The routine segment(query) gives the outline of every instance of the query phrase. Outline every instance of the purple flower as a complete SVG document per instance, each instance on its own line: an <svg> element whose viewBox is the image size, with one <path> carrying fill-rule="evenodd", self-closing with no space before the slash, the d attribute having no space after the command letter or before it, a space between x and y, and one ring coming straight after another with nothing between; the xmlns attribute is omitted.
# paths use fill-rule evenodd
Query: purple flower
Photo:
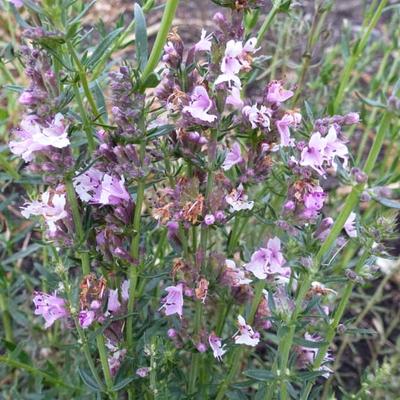
<svg viewBox="0 0 400 400"><path fill-rule="evenodd" d="M189 106L185 106L182 111L190 114L194 118L203 121L212 123L217 117L216 115L208 114L208 112L211 108L213 104L211 99L210 99L206 90L203 86L196 86L194 89L192 94L190 98L190 102Z"/></svg>
<svg viewBox="0 0 400 400"><path fill-rule="evenodd" d="M121 294L122 300L127 301L129 300L129 294L130 284L130 280L124 280L121 286Z"/></svg>
<svg viewBox="0 0 400 400"><path fill-rule="evenodd" d="M217 336L216 336L213 331L209 336L208 338L209 344L213 352L213 356L218 360L220 361L222 360L222 356L226 353L226 350L224 350L225 346L226 345L222 345L221 338Z"/></svg>
<svg viewBox="0 0 400 400"><path fill-rule="evenodd" d="M233 190L230 194L225 196L225 200L230 206L230 212L235 212L243 210L250 210L254 207L254 202L252 201L247 201L248 197L244 192L244 189L242 184L240 184L237 189L233 189Z"/></svg>
<svg viewBox="0 0 400 400"><path fill-rule="evenodd" d="M67 147L70 143L67 132L67 127L64 123L64 117L60 114L56 114L53 120L48 124L44 126L40 124L34 116L25 116L21 122L19 129L15 131L15 134L19 140L10 141L9 145L12 153L20 156L27 162L32 161L35 152L43 150L49 147L62 148Z"/></svg>
<svg viewBox="0 0 400 400"><path fill-rule="evenodd" d="M140 377L143 378L147 377L150 371L150 368L146 367L141 367L136 370L136 374Z"/></svg>
<svg viewBox="0 0 400 400"><path fill-rule="evenodd" d="M309 141L309 144L302 150L301 157L300 165L304 166L308 166L312 168L316 171L321 175L325 175L325 171L322 167L324 160L324 153L326 146L326 139L321 137L321 133L317 132L313 133Z"/></svg>
<svg viewBox="0 0 400 400"><path fill-rule="evenodd" d="M22 0L9 0L9 2L13 4L15 7L19 8L23 6L24 4Z"/></svg>
<svg viewBox="0 0 400 400"><path fill-rule="evenodd" d="M232 149L228 152L222 165L222 169L226 170L225 171L230 169L235 165L240 163L243 162L243 157L242 159L240 146L237 142L232 145Z"/></svg>
<svg viewBox="0 0 400 400"><path fill-rule="evenodd" d="M50 233L55 233L57 229L56 222L62 220L69 215L65 209L66 203L66 197L65 193L55 193L51 195L50 191L45 191L41 197L41 201L36 200L30 203L25 203L25 207L21 208L21 213L25 218L29 218L32 215L38 216L42 216L45 220L48 226Z"/></svg>
<svg viewBox="0 0 400 400"><path fill-rule="evenodd" d="M245 269L251 272L259 279L266 279L268 275L272 274L276 274L281 276L286 277L290 274L290 268L282 268L285 262L285 260L281 252L281 244L280 239L276 237L269 240L267 244L267 248L261 248L252 254L250 262L245 265Z"/></svg>
<svg viewBox="0 0 400 400"><path fill-rule="evenodd" d="M304 210L302 214L306 218L315 218L323 207L325 199L326 199L326 195L323 190L320 186L313 186L309 185L308 192L304 197Z"/></svg>
<svg viewBox="0 0 400 400"><path fill-rule="evenodd" d="M344 228L348 236L352 238L357 237L357 230L355 225L356 221L356 214L353 212L351 212L344 225Z"/></svg>
<svg viewBox="0 0 400 400"><path fill-rule="evenodd" d="M205 214L204 221L206 225L211 225L215 223L215 218L213 214L207 214L206 216Z"/></svg>
<svg viewBox="0 0 400 400"><path fill-rule="evenodd" d="M256 103L255 105L243 107L242 112L243 116L250 122L252 128L255 129L258 127L267 129L268 131L270 128L270 124L271 110L263 105L262 104L258 110Z"/></svg>
<svg viewBox="0 0 400 400"><path fill-rule="evenodd" d="M249 346L254 347L259 343L260 337L259 333L253 330L251 326L246 324L246 322L244 318L240 315L238 317L238 321L239 329L238 333L234 335L234 339L236 344L244 344Z"/></svg>
<svg viewBox="0 0 400 400"><path fill-rule="evenodd" d="M107 310L111 312L118 312L121 307L121 303L119 302L118 293L118 289L113 289L115 290L109 290L109 294L108 301Z"/></svg>
<svg viewBox="0 0 400 400"><path fill-rule="evenodd" d="M79 314L79 318L78 316L80 326L84 329L88 328L93 322L95 319L95 312L91 310L81 310Z"/></svg>
<svg viewBox="0 0 400 400"><path fill-rule="evenodd" d="M203 29L202 29L200 41L195 44L194 48L196 52L203 51L210 51L212 43L211 42L212 34L209 34L207 37L206 31Z"/></svg>
<svg viewBox="0 0 400 400"><path fill-rule="evenodd" d="M18 100L20 104L28 106L31 105L35 104L36 100L35 96L33 95L32 91L28 90L25 90L20 96Z"/></svg>
<svg viewBox="0 0 400 400"><path fill-rule="evenodd" d="M226 285L234 287L238 287L242 285L246 285L252 282L252 280L247 278L243 269L237 268L235 263L233 260L225 259L225 269L222 276L222 282Z"/></svg>
<svg viewBox="0 0 400 400"><path fill-rule="evenodd" d="M338 139L336 130L334 126L330 126L328 133L325 138L326 144L324 151L324 155L328 163L332 163L335 156L343 159L345 166L347 163L348 155L348 151L347 146Z"/></svg>
<svg viewBox="0 0 400 400"><path fill-rule="evenodd" d="M244 104L243 99L242 101L241 96L240 89L235 86L234 86L230 89L230 93L227 97L226 100L226 104L231 105L239 110L243 108Z"/></svg>
<svg viewBox="0 0 400 400"><path fill-rule="evenodd" d="M196 348L200 353L204 353L207 349L207 347L204 343L200 342L196 344Z"/></svg>
<svg viewBox="0 0 400 400"><path fill-rule="evenodd" d="M183 284L177 284L179 285L167 287L165 290L169 293L162 300L163 304L160 309L165 309L165 313L167 316L177 313L181 318L183 311Z"/></svg>
<svg viewBox="0 0 400 400"><path fill-rule="evenodd" d="M276 126L280 135L281 141L281 146L293 146L294 144L293 139L290 138L290 132L289 127L296 127L301 121L301 114L297 113L286 113L281 119L276 121Z"/></svg>
<svg viewBox="0 0 400 400"><path fill-rule="evenodd" d="M111 375L114 376L116 375L127 352L127 350L125 349L120 349L109 342L105 345L111 350L111 353L108 358L108 363Z"/></svg>
<svg viewBox="0 0 400 400"><path fill-rule="evenodd" d="M285 101L292 97L294 93L292 91L284 89L283 84L279 81L274 81L270 82L267 88L267 92L266 99L269 103L276 104L280 104L280 103Z"/></svg>
<svg viewBox="0 0 400 400"><path fill-rule="evenodd" d="M130 201L130 196L126 189L124 185L124 178L122 177L119 179L115 177L105 174L102 179L100 196L98 200L100 204L104 204L104 205L108 204L117 205L124 201Z"/></svg>
<svg viewBox="0 0 400 400"><path fill-rule="evenodd" d="M33 302L35 306L35 315L42 315L46 322L45 325L46 329L50 327L57 320L63 318L68 317L69 314L66 308L65 300L55 295L51 295L41 292L35 292L35 295L33 299Z"/></svg>

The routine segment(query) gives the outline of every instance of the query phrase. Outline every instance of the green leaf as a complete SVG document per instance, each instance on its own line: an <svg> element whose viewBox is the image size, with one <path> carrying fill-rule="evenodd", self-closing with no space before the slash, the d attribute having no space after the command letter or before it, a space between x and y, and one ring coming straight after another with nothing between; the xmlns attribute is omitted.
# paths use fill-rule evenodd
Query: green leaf
<svg viewBox="0 0 400 400"><path fill-rule="evenodd" d="M147 30L145 18L143 11L139 4L135 3L134 7L135 23L135 32L136 54L137 60L140 70L143 71L147 63L148 57L148 51Z"/></svg>
<svg viewBox="0 0 400 400"><path fill-rule="evenodd" d="M97 383L91 375L92 374L87 373L84 369L79 366L78 368L78 372L82 380L87 387L93 391L97 392L100 391L100 388Z"/></svg>
<svg viewBox="0 0 400 400"><path fill-rule="evenodd" d="M152 74L149 74L145 81L143 83L143 87L148 88L152 88L156 87L159 83L160 82L160 78L158 74L154 72L150 73Z"/></svg>
<svg viewBox="0 0 400 400"><path fill-rule="evenodd" d="M275 377L274 373L271 371L255 369L251 369L243 372L243 374L247 376L256 380L263 381L273 380Z"/></svg>
<svg viewBox="0 0 400 400"><path fill-rule="evenodd" d="M101 41L92 54L86 61L85 64L89 69L93 69L101 59L103 55L108 49L116 41L123 29L124 28L119 28L111 32Z"/></svg>
<svg viewBox="0 0 400 400"><path fill-rule="evenodd" d="M320 348L324 347L327 343L328 342L322 341L316 341L308 340L301 338L295 338L294 341L294 343L307 348Z"/></svg>
<svg viewBox="0 0 400 400"><path fill-rule="evenodd" d="M374 200L387 207L396 209L400 209L400 201L386 198L375 195L371 195Z"/></svg>
<svg viewBox="0 0 400 400"><path fill-rule="evenodd" d="M118 391L122 389L126 386L131 382L137 378L133 376L131 376L126 378L118 382L113 386L113 390L116 391Z"/></svg>
<svg viewBox="0 0 400 400"><path fill-rule="evenodd" d="M24 258L37 250L43 246L40 244L34 243L36 244L32 244L25 249L13 254L5 260L1 262L3 263L1 264L5 265L9 264Z"/></svg>

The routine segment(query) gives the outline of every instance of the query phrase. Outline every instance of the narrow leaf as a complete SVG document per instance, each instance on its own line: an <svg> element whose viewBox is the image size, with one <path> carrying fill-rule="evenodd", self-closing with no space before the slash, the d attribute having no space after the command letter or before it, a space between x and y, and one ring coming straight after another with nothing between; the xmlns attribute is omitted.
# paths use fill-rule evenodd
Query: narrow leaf
<svg viewBox="0 0 400 400"><path fill-rule="evenodd" d="M136 51L136 55L138 64L141 71L143 71L147 63L148 57L148 51L147 30L145 18L143 11L139 4L135 3L134 7L135 23L135 33Z"/></svg>

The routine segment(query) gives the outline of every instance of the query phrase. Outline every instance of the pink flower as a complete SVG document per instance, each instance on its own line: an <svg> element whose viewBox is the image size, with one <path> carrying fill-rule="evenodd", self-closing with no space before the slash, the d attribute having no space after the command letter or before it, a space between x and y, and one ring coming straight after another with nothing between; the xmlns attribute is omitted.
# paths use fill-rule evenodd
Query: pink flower
<svg viewBox="0 0 400 400"><path fill-rule="evenodd" d="M236 344L243 344L254 347L259 343L260 337L259 333L254 331L250 325L247 325L245 320L240 314L238 317L238 321L239 329L238 333L234 335L234 339Z"/></svg>
<svg viewBox="0 0 400 400"><path fill-rule="evenodd" d="M165 309L165 313L167 316L177 313L181 318L183 311L183 284L177 284L179 285L167 287L165 290L169 293L162 300L163 304L160 309Z"/></svg>
<svg viewBox="0 0 400 400"><path fill-rule="evenodd" d="M194 118L207 122L213 122L217 117L216 115L208 114L208 112L211 108L213 104L206 90L203 86L196 86L194 89L192 94L190 98L190 105L184 107L182 111L190 114Z"/></svg>
<svg viewBox="0 0 400 400"><path fill-rule="evenodd" d="M140 377L143 378L147 377L150 371L150 368L146 367L141 367L136 370L136 374Z"/></svg>
<svg viewBox="0 0 400 400"><path fill-rule="evenodd" d="M217 336L216 336L213 331L209 336L208 338L209 344L213 352L213 355L217 360L222 361L222 357L226 352L226 350L224 350L225 346L226 345L222 345L221 338Z"/></svg>
<svg viewBox="0 0 400 400"><path fill-rule="evenodd" d="M267 94L266 98L268 102L273 103L278 103L278 104L287 100L292 97L294 93L290 90L288 90L284 89L282 83L279 81L273 81L269 83L267 90Z"/></svg>
<svg viewBox="0 0 400 400"><path fill-rule="evenodd" d="M91 168L73 179L74 188L82 201L95 204L112 205L117 205L125 201L130 201L130 196L124 185L125 181L123 177L119 178L102 172L95 168Z"/></svg>
<svg viewBox="0 0 400 400"><path fill-rule="evenodd" d="M231 105L234 107L236 107L238 109L242 109L244 104L243 99L242 101L241 96L240 89L235 86L234 86L230 89L230 93L227 97L226 100L226 104Z"/></svg>
<svg viewBox="0 0 400 400"><path fill-rule="evenodd" d="M215 223L215 218L213 214L208 214L204 217L204 221L206 225L211 225Z"/></svg>
<svg viewBox="0 0 400 400"><path fill-rule="evenodd" d="M212 43L211 42L212 34L206 35L206 31L203 29L202 29L200 41L196 43L196 44L194 47L196 52L201 51L210 51Z"/></svg>
<svg viewBox="0 0 400 400"><path fill-rule="evenodd" d="M323 190L320 186L315 186L309 185L307 194L303 197L304 205L304 210L302 214L306 218L315 218L323 207L325 199L326 199L326 195Z"/></svg>
<svg viewBox="0 0 400 400"><path fill-rule="evenodd" d="M256 38L251 38L244 44L240 41L231 40L227 42L225 52L221 64L221 70L222 74L218 76L215 82L215 85L225 82L231 83L232 82L236 87L241 88L241 83L238 75L241 70L249 70L251 65L251 57L248 55L257 51L255 47L256 43Z"/></svg>
<svg viewBox="0 0 400 400"><path fill-rule="evenodd" d="M245 269L251 272L259 279L266 279L268 275L275 274L286 277L290 274L290 268L282 268L285 262L285 260L281 252L281 244L280 239L276 237L269 240L267 244L267 248L261 248L252 254L250 262L245 265Z"/></svg>
<svg viewBox="0 0 400 400"><path fill-rule="evenodd" d="M225 196L225 200L230 206L230 212L235 212L243 210L250 210L254 207L254 202L252 201L247 201L248 197L244 192L244 189L242 184L240 184L237 189L233 189L233 190L230 194Z"/></svg>
<svg viewBox="0 0 400 400"><path fill-rule="evenodd" d="M344 162L344 167L347 163L348 155L348 150L346 145L337 138L337 133L335 128L332 125L329 129L328 133L325 138L326 144L324 151L324 155L328 163L329 163L336 167L332 162L335 156L341 158Z"/></svg>
<svg viewBox="0 0 400 400"><path fill-rule="evenodd" d="M50 192L47 191L41 195L41 201L34 201L30 203L25 203L25 207L21 208L21 213L25 218L29 218L32 215L38 216L42 216L45 220L48 226L50 233L54 233L57 229L56 222L63 219L69 215L65 209L66 203L66 197L65 193L55 193L51 196Z"/></svg>
<svg viewBox="0 0 400 400"><path fill-rule="evenodd" d="M281 141L281 146L293 146L294 144L293 139L290 138L290 132L289 127L296 127L300 124L301 120L301 114L297 113L286 113L281 119L276 121L276 126L280 135Z"/></svg>
<svg viewBox="0 0 400 400"><path fill-rule="evenodd" d="M125 349L120 349L109 342L105 345L111 350L111 353L108 358L108 363L111 375L114 376L116 375L118 371L127 352L127 350Z"/></svg>
<svg viewBox="0 0 400 400"><path fill-rule="evenodd" d="M24 105L28 105L28 106L34 103L35 101L35 97L30 90L25 90L20 96L18 100L20 104Z"/></svg>
<svg viewBox="0 0 400 400"><path fill-rule="evenodd" d="M308 166L312 168L316 171L321 175L325 175L325 172L322 166L324 162L324 153L326 145L326 139L321 137L321 133L317 132L313 133L309 141L309 144L302 150L301 157L300 165L304 166Z"/></svg>
<svg viewBox="0 0 400 400"><path fill-rule="evenodd" d="M206 344L205 344L201 342L200 342L196 344L196 348L200 353L204 353L207 349L207 348Z"/></svg>
<svg viewBox="0 0 400 400"><path fill-rule="evenodd" d="M128 301L129 299L129 298L130 280L124 280L121 286L121 296L124 301Z"/></svg>
<svg viewBox="0 0 400 400"><path fill-rule="evenodd" d="M252 282L252 280L247 278L246 277L244 270L237 268L235 262L232 260L226 259L225 262L226 269L224 270L222 279L224 283L228 285L228 286L237 287L242 285L246 285Z"/></svg>
<svg viewBox="0 0 400 400"><path fill-rule="evenodd" d="M23 6L24 4L22 0L9 0L9 2L13 4L15 7L19 8Z"/></svg>
<svg viewBox="0 0 400 400"><path fill-rule="evenodd" d="M250 123L252 128L255 129L258 127L267 129L268 131L270 128L270 124L271 110L267 108L262 104L258 110L256 103L255 105L243 107L242 112L244 116Z"/></svg>
<svg viewBox="0 0 400 400"><path fill-rule="evenodd" d="M60 114L56 114L53 120L48 125L44 126L41 125L34 116L25 116L21 122L20 127L16 132L16 134L19 140L10 141L9 146L12 153L20 156L27 162L32 161L35 152L44 150L49 147L62 148L67 147L70 143L67 132L67 127L64 123L64 117Z"/></svg>
<svg viewBox="0 0 400 400"><path fill-rule="evenodd" d="M240 146L237 142L232 145L232 149L228 152L222 165L222 169L226 170L225 171L230 169L235 165L240 163L243 162L243 157L242 159Z"/></svg>
<svg viewBox="0 0 400 400"><path fill-rule="evenodd" d="M100 196L98 202L105 205L109 204L116 205L120 204L123 201L130 201L130 196L126 189L124 185L124 179L122 176L120 179L111 176L107 174L104 174L101 184L101 189Z"/></svg>
<svg viewBox="0 0 400 400"><path fill-rule="evenodd" d="M79 318L78 316L80 326L84 329L88 328L93 322L95 319L95 312L91 310L81 310L79 314Z"/></svg>
<svg viewBox="0 0 400 400"><path fill-rule="evenodd" d="M118 312L121 307L121 303L119 302L118 293L118 289L113 289L115 290L109 290L109 292L107 310L111 312Z"/></svg>
<svg viewBox="0 0 400 400"><path fill-rule="evenodd" d="M357 237L357 230L355 225L356 221L356 214L353 212L351 212L349 216L344 225L344 228L348 236L352 238Z"/></svg>
<svg viewBox="0 0 400 400"><path fill-rule="evenodd" d="M35 306L35 315L42 315L46 322L45 325L45 329L49 328L57 320L63 318L68 317L69 314L66 308L66 304L64 299L60 298L55 295L51 295L41 292L35 292L35 295L33 299L33 302Z"/></svg>

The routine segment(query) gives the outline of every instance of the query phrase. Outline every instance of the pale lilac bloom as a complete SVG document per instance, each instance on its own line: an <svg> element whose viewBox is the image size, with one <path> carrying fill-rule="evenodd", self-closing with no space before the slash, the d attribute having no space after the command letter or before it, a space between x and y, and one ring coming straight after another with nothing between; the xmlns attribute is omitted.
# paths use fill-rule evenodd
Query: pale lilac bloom
<svg viewBox="0 0 400 400"><path fill-rule="evenodd" d="M344 225L344 228L348 236L353 238L356 237L357 237L357 230L355 225L356 221L356 214L353 212L351 212L349 216Z"/></svg>
<svg viewBox="0 0 400 400"><path fill-rule="evenodd" d="M30 90L26 90L22 92L18 100L20 104L29 106L30 105L34 103L35 97Z"/></svg>
<svg viewBox="0 0 400 400"><path fill-rule="evenodd" d="M124 176L119 179L111 176L107 174L104 174L101 184L101 190L99 199L99 203L105 205L109 204L116 205L124 201L130 201L130 196L124 185Z"/></svg>
<svg viewBox="0 0 400 400"><path fill-rule="evenodd" d="M215 223L215 218L213 214L208 214L204 217L204 221L206 225L211 225Z"/></svg>
<svg viewBox="0 0 400 400"><path fill-rule="evenodd" d="M208 338L209 344L213 352L213 355L217 360L222 361L222 356L226 353L225 346L226 345L222 345L221 338L217 336L213 333L211 333Z"/></svg>
<svg viewBox="0 0 400 400"><path fill-rule="evenodd" d="M303 201L304 203L304 207L303 216L307 218L315 218L323 207L325 199L326 199L326 195L323 190L320 186L310 186L307 193L304 197Z"/></svg>
<svg viewBox="0 0 400 400"><path fill-rule="evenodd" d="M287 100L293 96L294 95L294 91L284 89L283 84L279 81L274 81L269 83L267 91L267 95L266 97L268 102L273 103L278 103L278 104Z"/></svg>
<svg viewBox="0 0 400 400"><path fill-rule="evenodd" d="M42 126L34 116L25 116L20 124L20 128L15 132L19 140L14 140L10 141L9 146L12 153L20 156L27 162L32 161L35 152L44 150L49 147L62 148L67 147L70 143L67 132L67 127L64 123L64 118L61 114L57 114L48 126Z"/></svg>
<svg viewBox="0 0 400 400"><path fill-rule="evenodd" d="M121 303L119 301L118 293L118 289L113 289L115 290L109 290L109 292L107 310L111 312L118 312L121 307Z"/></svg>
<svg viewBox="0 0 400 400"><path fill-rule="evenodd" d="M235 212L243 210L250 210L254 207L254 202L252 201L248 201L248 196L244 193L244 189L242 184L240 184L237 189L234 189L230 194L225 196L225 200L230 206L230 212Z"/></svg>
<svg viewBox="0 0 400 400"><path fill-rule="evenodd" d="M340 158L344 161L344 166L346 166L348 158L348 149L346 145L338 139L336 130L334 126L330 126L328 133L325 138L326 144L324 151L324 155L328 163L332 163L335 156ZM333 165L335 168L336 166L334 163Z"/></svg>
<svg viewBox="0 0 400 400"><path fill-rule="evenodd" d="M78 316L80 326L84 329L88 328L93 322L95 319L95 312L91 310L81 310L79 314L79 318Z"/></svg>
<svg viewBox="0 0 400 400"><path fill-rule="evenodd" d="M162 61L167 62L169 61L171 57L179 57L173 43L170 41L169 41L165 44L164 49L164 54L162 58Z"/></svg>
<svg viewBox="0 0 400 400"><path fill-rule="evenodd" d="M182 111L190 114L194 118L207 122L213 122L217 117L216 115L208 114L208 112L211 108L213 104L211 99L210 99L206 89L202 86L196 86L194 89L192 94L190 98L190 105L184 107Z"/></svg>
<svg viewBox="0 0 400 400"><path fill-rule="evenodd" d="M16 8L19 8L23 6L24 4L22 0L9 0L9 2L13 4Z"/></svg>
<svg viewBox="0 0 400 400"><path fill-rule="evenodd" d="M35 292L35 295L33 299L33 302L35 306L35 315L42 315L45 320L45 329L49 328L57 320L63 318L68 317L69 314L67 310L65 300L55 295L51 295L41 292Z"/></svg>
<svg viewBox="0 0 400 400"><path fill-rule="evenodd" d="M21 208L21 213L25 218L29 218L32 215L38 216L42 216L45 220L48 226L50 233L54 233L57 229L55 222L63 219L67 217L68 213L65 209L66 203L66 196L64 192L60 194L56 193L53 194L50 202L50 191L45 191L41 197L41 201L34 201L30 203L25 203L25 207Z"/></svg>
<svg viewBox="0 0 400 400"><path fill-rule="evenodd" d="M258 344L260 340L260 336L258 332L254 331L250 325L247 325L245 320L240 314L238 317L238 321L239 329L238 333L234 335L234 339L236 344L244 344L249 346L254 347Z"/></svg>
<svg viewBox="0 0 400 400"><path fill-rule="evenodd" d="M242 285L246 285L252 282L252 280L247 278L246 277L244 270L237 268L237 267L234 261L226 258L225 263L226 268L224 272L223 279L225 281L231 286L233 287L237 287Z"/></svg>
<svg viewBox="0 0 400 400"><path fill-rule="evenodd" d="M261 248L252 254L250 262L244 265L246 270L251 272L259 279L266 279L269 275L276 274L281 276L286 277L290 274L290 268L283 268L285 260L281 252L281 244L280 239L276 237L269 240L267 244L267 248Z"/></svg>
<svg viewBox="0 0 400 400"><path fill-rule="evenodd" d="M73 183L75 190L79 197L83 202L91 202L94 198L96 192L97 192L102 180L104 173L93 167L73 178Z"/></svg>
<svg viewBox="0 0 400 400"><path fill-rule="evenodd" d="M243 114L250 123L252 128L254 129L258 127L270 130L270 124L271 110L266 107L262 104L259 109L255 103L253 106L247 106L243 107L242 112Z"/></svg>
<svg viewBox="0 0 400 400"><path fill-rule="evenodd" d="M226 171L230 169L235 165L240 163L243 162L243 158L241 155L241 149L239 143L235 142L232 146L230 151L228 152L222 165L222 169Z"/></svg>
<svg viewBox="0 0 400 400"><path fill-rule="evenodd" d="M325 159L324 157L324 153L326 146L326 138L321 137L321 133L317 132L313 133L309 141L309 144L302 150L301 157L300 165L304 166L308 166L312 168L316 171L321 175L325 175L325 171L322 167Z"/></svg>
<svg viewBox="0 0 400 400"><path fill-rule="evenodd" d="M120 349L109 342L105 345L111 350L111 354L108 357L108 367L110 368L110 372L112 376L116 375L126 354L126 349Z"/></svg>
<svg viewBox="0 0 400 400"><path fill-rule="evenodd" d="M165 309L165 313L167 316L177 313L181 318L183 311L183 284L177 284L179 285L167 287L165 290L169 293L162 299L163 304L159 309Z"/></svg>
<svg viewBox="0 0 400 400"><path fill-rule="evenodd" d="M290 137L290 132L289 127L297 127L300 123L302 118L300 113L294 112L296 113L286 113L281 119L276 121L276 126L281 138L281 146L294 146L294 141Z"/></svg>
<svg viewBox="0 0 400 400"><path fill-rule="evenodd" d="M204 343L200 342L196 344L196 348L200 353L204 353L207 349L207 347Z"/></svg>
<svg viewBox="0 0 400 400"><path fill-rule="evenodd" d="M141 367L136 370L136 374L140 377L143 378L147 377L150 371L150 368L146 367Z"/></svg>
<svg viewBox="0 0 400 400"><path fill-rule="evenodd" d="M121 286L121 296L124 301L128 301L129 297L130 281L131 280L124 280Z"/></svg>
<svg viewBox="0 0 400 400"><path fill-rule="evenodd" d="M231 105L239 110L243 108L244 104L243 100L241 99L241 95L239 87L233 86L232 87L230 90L230 94L227 96L226 100L226 104Z"/></svg>
<svg viewBox="0 0 400 400"><path fill-rule="evenodd" d="M201 51L210 51L212 43L211 44L212 33L208 35L207 35L205 30L203 29L202 29L200 41L196 43L195 47L194 47L196 52Z"/></svg>

